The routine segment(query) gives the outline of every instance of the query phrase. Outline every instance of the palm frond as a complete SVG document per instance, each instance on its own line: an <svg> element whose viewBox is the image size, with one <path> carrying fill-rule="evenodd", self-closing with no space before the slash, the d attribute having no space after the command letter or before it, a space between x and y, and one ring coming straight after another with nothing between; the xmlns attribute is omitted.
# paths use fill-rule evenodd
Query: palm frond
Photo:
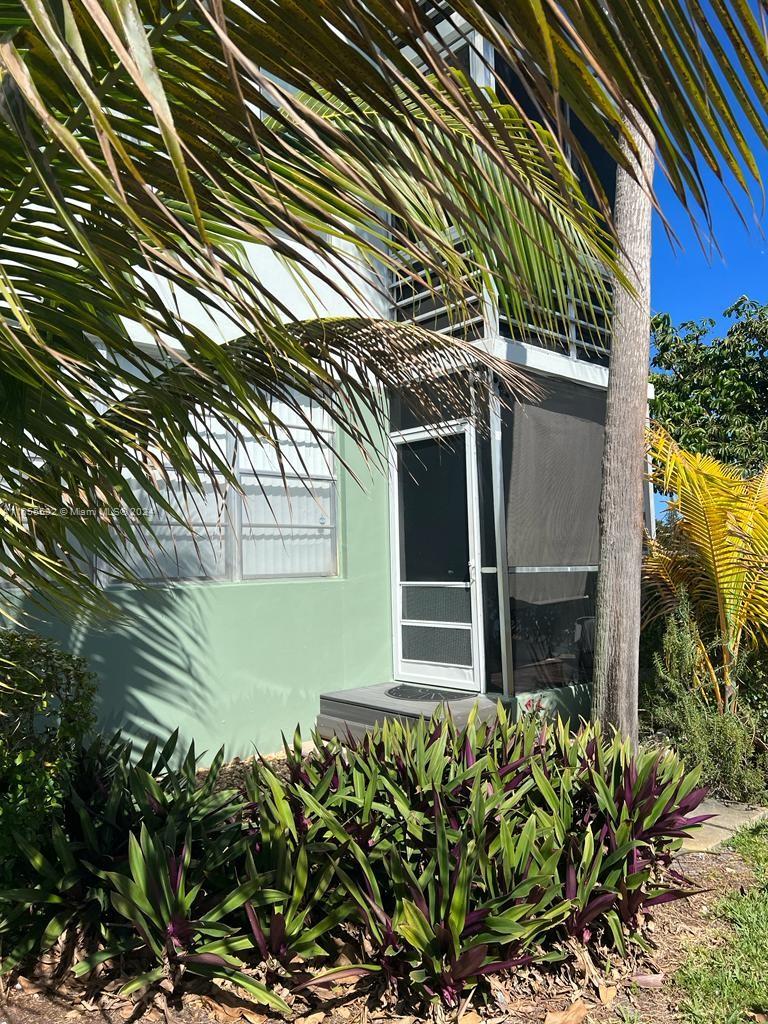
<svg viewBox="0 0 768 1024"><path fill-rule="evenodd" d="M617 138L624 116L650 124L669 178L681 198L706 208L700 166L713 164L746 183L752 167L731 106L761 125L767 93L758 24L746 0L704 8L703 2L456 0L451 9L484 34L519 73L553 132L531 124L518 99L474 86L454 71L438 37L438 14L431 16L412 0L192 0L60 1L55 5L26 0L0 10L1 23L19 27L0 41L0 346L10 419L2 471L11 510L6 545L22 536L17 507L56 487L72 501L80 486L65 466L76 437L82 448L86 495L117 496L127 475L145 474L158 450L193 489L214 453L189 456L195 416L206 410L259 437L269 419L270 395L283 395L288 381L322 404L342 372L344 401L330 404L336 422L366 443L358 418L379 401L380 365L402 355L389 328L298 327L295 313L246 256L266 248L310 287L342 294L356 319L379 315L389 275L402 276L459 304L478 278L508 315L547 327L571 286L587 296L613 253L608 211L598 218L577 190L564 151L585 157L562 115L563 97L610 154L625 162ZM14 548L3 549L9 575L37 566L31 577L51 595L76 579L65 565L87 541L87 524L70 531L41 523ZM477 348L410 330L408 352L454 376L478 365L521 383ZM165 370L164 351L184 365L184 394L170 386L154 407L105 425L104 415ZM739 91L723 58L733 45L747 89ZM253 360L223 342L244 339ZM366 329L378 338L369 358ZM371 287L370 267L381 272Z"/></svg>
<svg viewBox="0 0 768 1024"><path fill-rule="evenodd" d="M478 151L477 137L455 116L440 126L422 113L409 131L415 101L396 86L402 109L390 117L363 79L365 97L343 107L343 124L309 79L316 96L300 99L276 81L273 63L253 63L270 30L239 38L237 55L226 45L209 10L190 3L110 9L86 2L64 5L64 28L43 5L27 5L34 25L1 44L0 143L0 332L5 390L11 411L0 454L7 515L0 530L0 576L43 600L104 606L89 581L94 558L117 576L134 579L127 547L142 547L140 532L129 519L45 515L43 510L137 505L140 494L179 519L171 489L200 494L208 479L235 480L222 452L199 435L203 418L279 448L278 401L300 413L299 395L311 398L369 455L381 449L382 395L396 389L414 403L464 406L487 386L491 370L518 394L531 391L519 371L458 338L379 319L389 273L407 277L460 306L468 280L541 307L545 316L566 279L575 288L592 264L611 257L603 228L545 130L515 126L518 153L507 151L508 177ZM300 323L271 282L253 268L267 249L311 292L324 288L343 293L354 318ZM493 224L506 211L518 228L511 242ZM562 200L552 166L572 184L575 199ZM487 98L482 117L501 117L499 104ZM528 204L509 185L514 175L525 183ZM463 103L469 103L467 82L450 81ZM459 252L455 235L462 230L472 243Z"/></svg>
<svg viewBox="0 0 768 1024"><path fill-rule="evenodd" d="M721 651L721 667L726 677L745 640L752 643L764 637L768 623L768 495L765 472L746 478L737 470L714 459L686 452L659 426L650 431L649 448L655 469L655 479L668 494L673 521L667 541L649 540L643 575L647 585L644 612L646 622L670 613L684 590L695 615L701 635Z"/></svg>
<svg viewBox="0 0 768 1024"><path fill-rule="evenodd" d="M402 221L408 241L421 238L420 251L428 253L430 232L455 240L452 258L469 296L487 295L495 310L525 339L533 332L545 338L562 336L565 312L572 302L584 310L609 308L611 299L606 281L607 268L614 265L614 244L601 216L587 201L573 166L565 159L551 132L524 119L512 105L500 101L492 89L484 92L489 108L488 129L500 151L529 185L523 193L484 151L473 145L466 129L456 118L446 114L444 139L439 140L460 176L461 188L452 180L434 181L430 154L404 125L389 125L392 155L386 169L403 205ZM338 103L305 97L308 107L346 134L359 134L361 112L368 126L382 121L373 109L343 110ZM431 295L442 299L457 322L465 317L464 295L445 295L445 281L424 270ZM411 254L396 235L389 239L388 250L412 273ZM332 191L339 182L332 166L320 164L317 188ZM354 162L353 171L374 190L374 171L364 162ZM437 142L438 131L413 104L412 115ZM470 93L472 83L458 71L455 76L463 92ZM515 138L514 153L506 147L507 132ZM408 152L408 171L400 159L401 152ZM401 280L406 272L402 266L393 269ZM542 147L546 153L546 163L541 160Z"/></svg>
<svg viewBox="0 0 768 1024"><path fill-rule="evenodd" d="M761 147L768 145L765 111L768 104L768 67L762 5L756 0L711 3L700 0L541 0L458 0L453 6L515 67L530 95L542 109L553 111L553 96L563 98L611 156L634 173L622 156L618 142L622 119L642 132L649 130L655 139L661 167L677 197L693 211L703 211L709 220L709 200L704 184L705 168L724 181L731 179L739 189L747 189L750 181L760 183L760 171L750 136L753 131Z"/></svg>
<svg viewBox="0 0 768 1024"><path fill-rule="evenodd" d="M117 612L94 582L93 565L97 562L105 575L143 585L137 570L152 532L144 522L122 512L154 504L172 522L187 526L186 509L197 502L207 486L240 487L222 438L251 439L276 452L282 473L304 474L294 448L287 442L286 413L327 449L329 444L302 400L309 394L334 423L343 423L349 439L372 458L384 458L385 394L398 393L428 416L451 415L470 418L487 406L492 372L520 393L531 395L533 386L525 375L487 353L480 361L472 344L387 320L327 318L288 325L285 335L306 354L306 363L268 350L250 338L221 345L232 375L248 390L248 404L234 403L219 359L195 365L175 357L159 368L155 356L147 356L143 379L121 398L114 398L117 383L109 377L114 400L99 410L94 402L87 418L55 390L26 387L6 372L0 378L6 399L6 419L0 439L0 509L0 580L19 589L36 609L54 606L63 611L86 607L101 614ZM12 615L19 602L11 598L5 613ZM330 444L343 465L343 451ZM361 388L359 373L366 373L367 385Z"/></svg>

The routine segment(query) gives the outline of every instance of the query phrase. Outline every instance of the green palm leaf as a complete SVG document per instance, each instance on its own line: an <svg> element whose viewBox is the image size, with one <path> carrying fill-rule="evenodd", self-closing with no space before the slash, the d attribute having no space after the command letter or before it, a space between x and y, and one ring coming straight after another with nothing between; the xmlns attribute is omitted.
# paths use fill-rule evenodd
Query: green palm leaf
<svg viewBox="0 0 768 1024"><path fill-rule="evenodd" d="M381 293L389 273L413 280L460 309L469 283L497 295L500 308L547 319L567 287L600 286L599 263L611 261L611 248L599 218L589 209L553 138L543 129L532 129L488 94L482 117L504 148L509 175L480 150L475 129L447 108L453 90L462 105L472 101L466 80L437 86L425 77L425 95L446 108L442 127L398 83L395 117L380 96L381 74L361 73L358 98L345 90L319 92L330 72L321 59L313 71L293 57L301 84L314 90L301 99L268 78L278 72L270 27L241 38L234 29L251 29L259 9L227 8L238 51L228 47L207 11L191 3L171 4L160 17L152 4L141 9L147 37L136 26L136 8L65 3L62 26L45 6L30 2L26 8L34 24L0 46L2 63L0 317L5 419L1 448L0 576L40 603L106 605L90 578L94 559L112 576L138 582L131 550L146 551L146 528L125 518L42 515L42 511L156 504L173 520L183 521L179 505L196 500L207 480L237 483L217 434L251 435L279 451L283 425L274 406L287 406L316 434L299 396L309 396L368 453L381 450L382 393L399 390L420 406L466 408L471 390L482 394L491 369L518 393L529 387L519 372L459 338L377 318L367 276L375 265ZM298 322L246 257L254 243L273 251L296 279L344 292L351 317ZM307 27L331 56L340 41L310 18ZM502 216L509 226L508 238L493 228ZM564 200L558 187L561 177L574 191ZM457 231L468 239L463 253L455 249ZM443 169L440 189L429 177ZM400 75L412 66L397 56Z"/></svg>
<svg viewBox="0 0 768 1024"><path fill-rule="evenodd" d="M419 374L451 400L461 400L456 373L470 373L480 388L490 368L519 389L520 377L466 342L375 319L390 275L400 276L460 309L477 284L510 320L552 331L568 294L593 298L613 260L609 216L590 210L563 155L566 146L585 157L560 114L564 98L608 152L625 163L617 135L639 119L653 130L664 170L681 199L707 211L700 170L705 165L745 186L757 170L735 113L740 110L765 143L765 44L751 3L648 0L455 0L452 9L489 40L518 73L554 133L531 124L514 97L499 98L452 70L438 41L440 15L430 16L409 0L277 0L61 1L0 4L0 24L13 30L0 41L0 322L5 427L0 438L0 576L47 600L101 603L89 582L92 557L131 579L126 546L142 546L131 523L34 517L38 506L128 504L141 492L176 512L158 485L158 466L171 465L183 490L198 494L206 476L232 477L221 451L200 432L200 416L275 444L275 404L298 392L315 400L367 451L376 448L382 388L411 389ZM351 319L301 324L245 255L249 245L267 248L308 288L327 287L347 298ZM373 295L367 281L371 267L379 274Z"/></svg>

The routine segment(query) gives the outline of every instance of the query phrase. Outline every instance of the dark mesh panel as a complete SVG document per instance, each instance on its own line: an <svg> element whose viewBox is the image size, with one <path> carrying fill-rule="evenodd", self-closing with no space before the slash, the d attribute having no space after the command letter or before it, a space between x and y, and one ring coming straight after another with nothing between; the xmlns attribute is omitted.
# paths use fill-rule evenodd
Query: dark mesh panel
<svg viewBox="0 0 768 1024"><path fill-rule="evenodd" d="M596 176L612 209L614 205L616 190L616 163L594 136L572 110L568 110L570 128L590 165L592 173ZM596 205L597 199L587 177L582 168L579 168L579 177L587 198L591 203Z"/></svg>
<svg viewBox="0 0 768 1024"><path fill-rule="evenodd" d="M494 52L495 87L500 97L504 101L514 100L528 118L537 123L542 123L547 115L547 111L540 110L538 104L531 94L532 90L527 86L516 68L510 65L498 52Z"/></svg>
<svg viewBox="0 0 768 1024"><path fill-rule="evenodd" d="M491 693L503 693L503 683L501 653L501 632L500 623L498 582L496 574L487 573L481 576L483 608L483 624L485 659L486 690Z"/></svg>
<svg viewBox="0 0 768 1024"><path fill-rule="evenodd" d="M567 685L573 682L590 682L592 677L594 640L594 605L597 573L538 572L534 573L510 573L509 582L515 692Z"/></svg>
<svg viewBox="0 0 768 1024"><path fill-rule="evenodd" d="M471 623L471 590L451 587L405 586L402 589L402 618L406 620L420 620L438 622Z"/></svg>
<svg viewBox="0 0 768 1024"><path fill-rule="evenodd" d="M402 629L402 651L404 659L439 664L472 667L472 655L471 642L472 634L470 629L447 628L428 626L404 625Z"/></svg>
<svg viewBox="0 0 768 1024"><path fill-rule="evenodd" d="M466 448L464 435L447 438L429 438L400 445L398 449L399 471L399 499L401 530L401 577L406 582L468 582L469 545L466 482Z"/></svg>
<svg viewBox="0 0 768 1024"><path fill-rule="evenodd" d="M598 562L598 517L605 408L605 394L600 390L547 377L540 377L547 396L539 403L518 403L503 411L503 449L509 566L593 565Z"/></svg>
<svg viewBox="0 0 768 1024"><path fill-rule="evenodd" d="M414 405L414 400L409 396L390 392L390 430L394 432L466 418L474 414L473 386L470 374L452 375L457 382L456 401L446 401L441 394L430 390L426 383L422 391L427 397L426 409L423 404Z"/></svg>

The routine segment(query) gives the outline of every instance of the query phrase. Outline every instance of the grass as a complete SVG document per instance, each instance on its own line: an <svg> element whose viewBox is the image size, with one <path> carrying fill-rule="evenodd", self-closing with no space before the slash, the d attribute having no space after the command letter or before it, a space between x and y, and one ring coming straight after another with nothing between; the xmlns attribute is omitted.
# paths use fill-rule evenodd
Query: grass
<svg viewBox="0 0 768 1024"><path fill-rule="evenodd" d="M713 912L721 920L730 925L732 930L726 941L714 947L702 947L691 952L675 978L685 995L680 1007L685 1020L693 1024L753 1024L768 1012L768 822L764 821L738 832L730 844L755 869L756 883L747 892L730 894L717 904Z"/></svg>

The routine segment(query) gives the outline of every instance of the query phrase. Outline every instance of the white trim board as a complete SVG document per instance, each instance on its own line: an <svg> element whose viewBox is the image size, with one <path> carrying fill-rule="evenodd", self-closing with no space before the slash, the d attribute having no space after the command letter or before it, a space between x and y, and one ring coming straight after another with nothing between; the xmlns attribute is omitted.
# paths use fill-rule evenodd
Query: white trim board
<svg viewBox="0 0 768 1024"><path fill-rule="evenodd" d="M535 371L567 379L590 386L605 389L608 383L608 368L578 360L546 348L504 338L498 335L485 339L483 346L493 355L519 366L523 366Z"/></svg>
<svg viewBox="0 0 768 1024"><path fill-rule="evenodd" d="M606 389L608 385L609 368L586 362L543 347L509 339L497 334L486 338L478 343L491 354L519 366L527 367L535 371L571 380L589 386ZM654 397L654 386L649 382L647 393L649 399Z"/></svg>

